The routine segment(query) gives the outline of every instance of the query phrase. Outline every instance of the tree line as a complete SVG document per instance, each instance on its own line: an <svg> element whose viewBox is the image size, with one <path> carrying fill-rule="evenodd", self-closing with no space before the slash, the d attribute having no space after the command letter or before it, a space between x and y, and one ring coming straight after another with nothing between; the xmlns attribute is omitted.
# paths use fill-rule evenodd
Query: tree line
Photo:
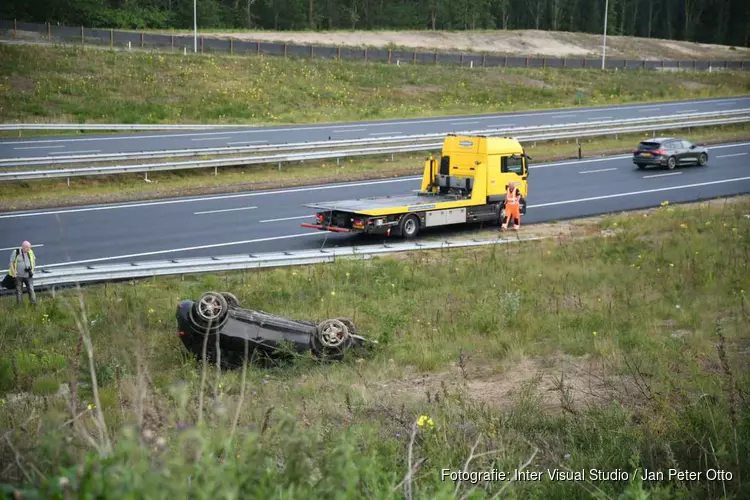
<svg viewBox="0 0 750 500"><path fill-rule="evenodd" d="M603 32L605 0L197 0L198 29L266 29L270 30L401 29L462 30L487 29L531 29L594 33ZM608 15L608 34L681 40L750 47L750 0L609 0ZM185 29L193 27L193 0L11 0L0 5L0 18L24 21L101 28L152 29Z"/></svg>

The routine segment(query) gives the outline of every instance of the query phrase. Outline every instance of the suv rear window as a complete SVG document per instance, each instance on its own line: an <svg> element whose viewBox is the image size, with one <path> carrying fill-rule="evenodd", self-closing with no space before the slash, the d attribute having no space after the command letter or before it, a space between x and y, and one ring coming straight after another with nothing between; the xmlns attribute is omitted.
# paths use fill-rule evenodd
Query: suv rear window
<svg viewBox="0 0 750 500"><path fill-rule="evenodd" d="M650 151L658 149L662 146L661 145L660 143L650 142L641 142L639 145L639 149L643 151Z"/></svg>

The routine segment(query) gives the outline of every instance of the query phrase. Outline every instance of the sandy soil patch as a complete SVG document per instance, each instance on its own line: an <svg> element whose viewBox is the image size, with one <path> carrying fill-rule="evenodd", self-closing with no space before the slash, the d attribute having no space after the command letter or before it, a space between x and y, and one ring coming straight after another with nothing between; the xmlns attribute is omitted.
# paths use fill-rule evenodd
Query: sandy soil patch
<svg viewBox="0 0 750 500"><path fill-rule="evenodd" d="M565 57L600 57L602 48L602 36L593 34L526 30L503 31L502 30L489 31L457 32L401 31L341 32L281 32L257 31L230 33L211 33L204 36L271 42L284 42L292 44L350 47L401 48L441 51L483 52L510 56ZM750 49L738 47L733 50L727 46L667 40L614 36L609 36L607 40L607 55L613 58L632 58L652 60L665 59L742 59L750 56Z"/></svg>

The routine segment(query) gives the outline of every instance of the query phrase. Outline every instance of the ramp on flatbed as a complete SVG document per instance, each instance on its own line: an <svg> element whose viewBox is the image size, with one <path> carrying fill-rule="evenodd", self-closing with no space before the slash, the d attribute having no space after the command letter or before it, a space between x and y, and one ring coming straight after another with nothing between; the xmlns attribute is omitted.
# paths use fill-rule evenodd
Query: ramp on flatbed
<svg viewBox="0 0 750 500"><path fill-rule="evenodd" d="M453 202L461 200L463 198L452 195L425 195L410 194L393 196L366 198L306 204L303 206L324 211L331 210L356 213L386 209L394 207L406 207L410 210L428 209L438 203Z"/></svg>

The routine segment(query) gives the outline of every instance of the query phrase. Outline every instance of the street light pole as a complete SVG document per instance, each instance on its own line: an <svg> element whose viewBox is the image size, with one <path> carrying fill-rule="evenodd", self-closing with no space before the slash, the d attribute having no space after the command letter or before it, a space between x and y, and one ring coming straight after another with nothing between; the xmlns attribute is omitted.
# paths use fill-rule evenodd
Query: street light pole
<svg viewBox="0 0 750 500"><path fill-rule="evenodd" d="M604 24L603 41L602 64L602 70L606 69L605 68L606 48L607 25L608 9L608 0L605 0L605 7Z"/></svg>
<svg viewBox="0 0 750 500"><path fill-rule="evenodd" d="M194 6L194 52L197 53L197 0L193 0Z"/></svg>

